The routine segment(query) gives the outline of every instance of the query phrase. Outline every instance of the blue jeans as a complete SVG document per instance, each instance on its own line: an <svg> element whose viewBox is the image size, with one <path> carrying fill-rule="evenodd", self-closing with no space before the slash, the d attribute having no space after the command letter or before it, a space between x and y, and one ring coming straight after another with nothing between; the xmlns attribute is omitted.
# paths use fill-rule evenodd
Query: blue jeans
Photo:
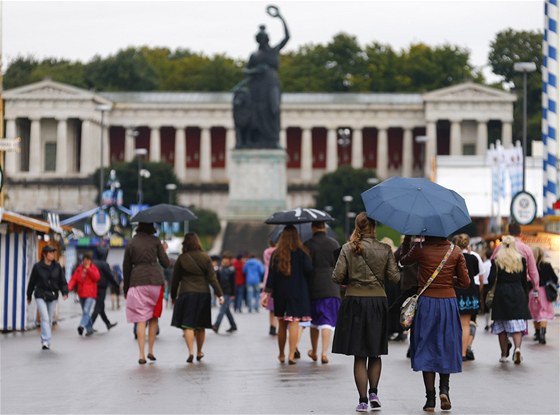
<svg viewBox="0 0 560 415"><path fill-rule="evenodd" d="M82 317L80 322L80 326L84 327L88 333L93 331L93 327L91 319L91 312L96 299L92 298L80 298L80 302L82 309Z"/></svg>
<svg viewBox="0 0 560 415"><path fill-rule="evenodd" d="M47 343L50 347L50 343L52 334L52 324L57 302L57 300L51 301L46 301L40 298L36 298L37 309L38 309L40 316L41 340L42 343Z"/></svg>
<svg viewBox="0 0 560 415"><path fill-rule="evenodd" d="M242 311L242 307L245 291L245 287L244 285L240 285L235 287L235 308L234 306L235 311L240 312Z"/></svg>
<svg viewBox="0 0 560 415"><path fill-rule="evenodd" d="M230 305L232 301L232 297L229 295L224 295L224 301L220 308L219 312L214 325L215 325L218 329L225 314L229 322L232 329L237 329L233 316L230 309Z"/></svg>
<svg viewBox="0 0 560 415"><path fill-rule="evenodd" d="M247 300L249 311L250 312L254 310L254 311L258 311L259 307L259 303L260 293L259 284L246 284L247 296Z"/></svg>

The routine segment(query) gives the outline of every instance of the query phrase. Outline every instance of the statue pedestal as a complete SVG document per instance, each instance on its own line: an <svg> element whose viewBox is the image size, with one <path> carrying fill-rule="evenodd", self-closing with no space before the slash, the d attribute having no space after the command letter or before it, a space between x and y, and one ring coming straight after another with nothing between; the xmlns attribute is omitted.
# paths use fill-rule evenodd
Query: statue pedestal
<svg viewBox="0 0 560 415"><path fill-rule="evenodd" d="M276 211L286 209L287 182L286 175L286 152L282 149L234 149L231 153L231 163L229 171L229 199L226 220L264 220Z"/></svg>

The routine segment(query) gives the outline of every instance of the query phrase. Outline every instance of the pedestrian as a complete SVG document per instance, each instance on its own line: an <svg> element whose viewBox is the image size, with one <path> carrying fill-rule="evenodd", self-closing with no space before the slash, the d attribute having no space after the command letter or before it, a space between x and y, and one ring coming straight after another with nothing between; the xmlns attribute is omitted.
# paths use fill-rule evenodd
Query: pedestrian
<svg viewBox="0 0 560 415"><path fill-rule="evenodd" d="M79 325L77 329L79 335L83 335L84 329L86 332L85 336L90 336L94 333L91 313L97 297L97 285L100 278L100 274L98 268L93 264L91 255L87 253L82 256L82 262L75 270L68 285L68 289L71 290L76 286L79 299L82 310L82 317Z"/></svg>
<svg viewBox="0 0 560 415"><path fill-rule="evenodd" d="M163 268L169 267L170 262L162 243L155 235L156 230L152 223L139 223L136 229L136 233L125 248L123 263L123 289L126 302L126 310L127 322L136 324L136 337L139 350L138 364L147 364L146 356L150 361L157 361L153 350L158 327L158 320L162 313L163 306L164 284ZM145 356L145 348L146 324L148 328L148 354Z"/></svg>
<svg viewBox="0 0 560 415"><path fill-rule="evenodd" d="M308 283L312 270L311 259L302 243L296 228L292 225L287 225L280 235L276 249L273 253L269 270L268 278L265 290L268 294L263 300L263 304L266 308L270 297L274 298L274 312L279 322L277 337L279 350L278 358L281 364L285 362L285 348L286 342L289 338L289 348L288 361L290 365L296 364L295 356L299 335L299 321L311 321L311 309L309 296Z"/></svg>
<svg viewBox="0 0 560 415"><path fill-rule="evenodd" d="M65 301L68 297L68 288L65 276L62 268L55 258L56 247L45 245L41 252L41 260L34 264L32 268L26 293L27 297L27 303L30 304L32 299L32 294L34 296L40 316L41 340L41 346L43 350L49 350L51 346L52 328L53 320L58 298L60 291Z"/></svg>
<svg viewBox="0 0 560 415"><path fill-rule="evenodd" d="M527 329L527 320L531 318L528 303L528 298L527 294L530 290L526 276L527 262L517 248L514 237L509 235L504 237L493 262L489 277L489 283L491 287L496 283L493 300L491 317L493 321L491 332L498 335L501 352L500 362L507 363L509 354L508 336L512 337L514 346L513 360L515 364L520 364L522 360L521 349L522 337Z"/></svg>
<svg viewBox="0 0 560 415"><path fill-rule="evenodd" d="M517 222L513 222L508 225L508 234L514 238L517 250L523 257L526 261L527 278L531 283L533 287L540 287L539 278L539 274L536 265L535 259L533 255L532 249L521 240L521 227ZM540 302L538 297L539 293L536 288L528 291L529 298L528 299L529 304L533 302L538 304L532 304L530 309L536 312L535 316L531 315L532 318L538 317L538 313ZM502 247L502 243L495 248L491 259L494 259L499 251ZM535 330L534 337L538 342L540 333L536 325L534 325Z"/></svg>
<svg viewBox="0 0 560 415"><path fill-rule="evenodd" d="M380 379L382 366L381 355L388 354L388 334L387 321L388 307L384 284L385 278L395 283L399 283L399 273L394 255L389 246L376 240L376 222L368 217L366 212L360 212L355 219L355 227L348 242L343 245L331 278L335 283L348 286L338 314L333 342L332 352L354 356L354 377L360 401L355 411L368 412L368 399L372 409L379 409L381 405L378 395L378 384Z"/></svg>
<svg viewBox="0 0 560 415"><path fill-rule="evenodd" d="M269 311L269 335L275 336L277 333L278 320L274 314L274 302L273 298L269 298L266 308L263 304L264 299L267 295L265 289L267 283L271 257L276 248L276 244L271 240L269 240L269 245L263 252L263 263L265 271L263 282L263 287L261 291L261 295L260 302L263 307Z"/></svg>
<svg viewBox="0 0 560 415"><path fill-rule="evenodd" d="M194 343L196 339L197 350L196 360L200 361L204 356L203 349L206 328L212 328L211 317L211 295L209 285L212 287L220 305L224 304L222 289L218 282L210 256L204 252L197 234L192 232L185 235L182 245L182 252L175 262L171 285L171 297L174 305L171 325L183 330L185 341L189 352L187 363L193 363Z"/></svg>
<svg viewBox="0 0 560 415"><path fill-rule="evenodd" d="M243 302L245 298L245 283L246 279L243 270L245 259L243 254L239 253L233 261L232 263L236 271L235 299L234 304L234 311L241 313L242 311Z"/></svg>
<svg viewBox="0 0 560 415"><path fill-rule="evenodd" d="M422 410L433 413L436 405L435 396L435 374L439 373L439 394L441 410L451 410L449 391L450 374L462 372L462 331L458 304L454 288L455 282L461 288L467 288L470 284L465 258L459 248L451 244L445 237L429 236L411 246L412 236L406 235L403 241L400 263L404 265L418 264L418 294L432 277L436 276L419 298L410 337L411 368L415 371L422 371L427 400Z"/></svg>
<svg viewBox="0 0 560 415"><path fill-rule="evenodd" d="M388 307L388 325L389 341L403 341L407 338L403 328L400 323L400 311L399 307L391 307L398 299L401 296L400 283L394 283L386 279L384 286L387 298ZM397 249L392 239L388 237L384 237L379 241L391 247L391 251L395 254Z"/></svg>
<svg viewBox="0 0 560 415"><path fill-rule="evenodd" d="M98 269L100 273L100 278L97 284L97 294L96 301L93 313L91 317L92 326L93 326L99 314L106 325L108 331L117 325L117 322L111 323L105 312L105 302L106 292L109 285L116 289L119 288L118 283L114 280L112 271L106 260L109 251L106 247L98 246L96 249L97 255L97 259L92 261Z"/></svg>
<svg viewBox="0 0 560 415"><path fill-rule="evenodd" d="M341 303L339 286L333 282L331 278L336 261L333 253L340 247L338 241L327 235L327 229L324 221L316 221L311 223L311 228L313 236L304 244L308 251L312 261L313 271L309 283L311 306L311 323L310 332L311 348L308 352L308 356L315 362L317 358L319 335L321 338L321 363L325 364L329 362L327 354L335 327L339 308Z"/></svg>
<svg viewBox="0 0 560 415"><path fill-rule="evenodd" d="M470 342L471 326L471 320L473 316L477 314L479 307L479 292L474 279L480 274L478 260L474 255L469 253L470 237L466 234L460 234L453 237L453 241L462 251L465 260L470 282L467 288L463 288L455 287L455 292L459 309L462 331L462 361L470 361L475 359L472 351L467 355L467 350Z"/></svg>
<svg viewBox="0 0 560 415"><path fill-rule="evenodd" d="M488 247L483 251L484 256L483 265L483 272L481 275L481 281L480 285L481 289L480 300L480 313L484 315L485 323L484 330L489 332L490 328L490 312L485 302L486 297L491 287L488 284L488 279L492 263L491 259L493 252L493 248Z"/></svg>
<svg viewBox="0 0 560 415"><path fill-rule="evenodd" d="M534 320L536 332L539 334L534 339L541 344L546 344L547 320L554 320L554 303L548 299L546 293L545 288L547 284L558 285L558 278L551 264L546 260L544 250L540 247L534 247L533 252L539 274L538 301L530 302L530 310Z"/></svg>
<svg viewBox="0 0 560 415"><path fill-rule="evenodd" d="M114 264L112 267L113 280L117 283L116 287L112 285L110 286L111 292L111 310L120 310L120 300L121 288L123 280L122 271L121 267L117 264Z"/></svg>
<svg viewBox="0 0 560 415"><path fill-rule="evenodd" d="M257 258L255 254L250 254L249 258L245 263L243 267L243 272L246 279L245 285L249 314L253 311L257 312L259 311L260 293L260 285L263 279L265 271L263 263Z"/></svg>
<svg viewBox="0 0 560 415"><path fill-rule="evenodd" d="M230 306L234 300L235 296L235 269L232 265L232 254L226 251L222 255L222 260L220 266L217 271L217 275L219 283L222 289L224 300L223 304L221 304L219 312L214 324L212 326L212 330L217 333L219 329L222 320L225 314L231 327L226 332L231 333L237 331L237 326L230 309Z"/></svg>

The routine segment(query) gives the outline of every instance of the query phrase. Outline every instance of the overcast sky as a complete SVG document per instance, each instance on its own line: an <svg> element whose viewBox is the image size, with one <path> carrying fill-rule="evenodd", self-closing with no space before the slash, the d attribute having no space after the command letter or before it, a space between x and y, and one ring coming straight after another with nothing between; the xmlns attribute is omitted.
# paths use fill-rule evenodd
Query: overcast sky
<svg viewBox="0 0 560 415"><path fill-rule="evenodd" d="M127 46L164 46L172 49L186 48L209 55L223 53L231 57L246 59L256 47L254 37L260 24L266 24L273 45L282 39L281 21L266 15L265 8L269 1L102 1L0 1L2 5L2 39L4 68L14 57L32 55L40 59L47 57L64 58L86 62L96 55L108 56ZM278 5L290 29L291 39L285 50L295 50L303 44L326 44L336 33L343 32L355 35L362 46L375 41L391 45L395 50L406 48L413 42L422 42L434 46L447 43L469 49L471 53L471 64L481 68L486 65L490 42L495 38L496 33L507 28L543 31L544 5L543 0L513 1L399 1L322 1L279 1L271 3Z"/></svg>

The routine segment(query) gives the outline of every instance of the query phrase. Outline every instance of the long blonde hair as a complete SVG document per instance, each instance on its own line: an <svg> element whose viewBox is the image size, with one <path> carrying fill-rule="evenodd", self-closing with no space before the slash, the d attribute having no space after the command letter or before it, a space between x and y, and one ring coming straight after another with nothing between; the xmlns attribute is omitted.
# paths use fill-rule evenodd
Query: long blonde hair
<svg viewBox="0 0 560 415"><path fill-rule="evenodd" d="M366 212L360 212L355 219L355 228L350 238L349 242L355 254L361 255L363 248L361 242L366 235L375 237L375 230L376 224L375 220L368 218Z"/></svg>
<svg viewBox="0 0 560 415"><path fill-rule="evenodd" d="M533 256L534 256L537 267L539 267L542 263L547 262L545 258L545 254L544 250L540 247L539 246L535 246L533 249Z"/></svg>
<svg viewBox="0 0 560 415"><path fill-rule="evenodd" d="M281 274L285 276L291 276L291 252L300 249L307 253L307 250L302 243L296 228L292 225L287 225L281 233L272 258L272 262L276 265Z"/></svg>
<svg viewBox="0 0 560 415"><path fill-rule="evenodd" d="M507 235L503 238L501 246L496 256L495 261L498 266L504 270L509 273L519 272L523 270L522 256L517 249L515 242L515 237Z"/></svg>

